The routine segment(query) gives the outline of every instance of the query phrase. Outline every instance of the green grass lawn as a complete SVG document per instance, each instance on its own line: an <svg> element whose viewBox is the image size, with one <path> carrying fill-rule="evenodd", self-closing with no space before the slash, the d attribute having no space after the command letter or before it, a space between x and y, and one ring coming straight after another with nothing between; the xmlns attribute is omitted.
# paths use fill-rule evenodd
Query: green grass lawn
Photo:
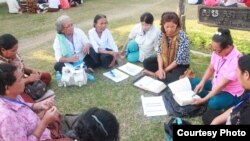
<svg viewBox="0 0 250 141"><path fill-rule="evenodd" d="M140 90L132 86L133 77L130 77L126 80L119 83L115 83L103 76L102 74L106 70L100 69L95 70L95 76L97 80L94 82L89 82L87 85L80 88L76 87L58 88L55 79L55 74L53 67L55 60L52 46L55 33L55 28L54 24L57 17L63 14L69 15L77 25L86 32L92 27L93 17L98 13L103 13L108 16L109 24L109 28L112 32L118 47L122 46L134 24L138 22L141 14L146 11L152 12L155 16L156 23L159 27L159 22L160 16L164 11L169 10L175 11L179 2L168 0L128 0L124 1L118 0L86 0L83 6L55 13L37 14L26 14L16 15L8 14L6 5L0 5L0 34L10 33L16 36L20 42L19 50L25 61L26 65L42 70L51 72L53 77L50 88L56 92L56 99L59 110L63 113L69 113L82 112L94 106L107 109L116 115L120 124L120 133L122 141L164 141L164 136L163 123L169 120L169 116L153 117L147 117L143 115L142 105L140 98L141 95L151 96L151 94ZM196 16L197 6L187 5L187 33L191 35L191 40L195 40L195 34L199 33L210 38L217 29L213 27L208 27L197 24ZM192 62L191 66L195 71L197 77L202 76L209 62L209 58L195 55L191 55ZM249 37L250 33L241 31L232 31L239 37L242 35ZM200 117L187 119L194 124L201 124ZM198 50L204 50L199 46L192 46ZM245 42L248 43L250 38L244 38Z"/></svg>

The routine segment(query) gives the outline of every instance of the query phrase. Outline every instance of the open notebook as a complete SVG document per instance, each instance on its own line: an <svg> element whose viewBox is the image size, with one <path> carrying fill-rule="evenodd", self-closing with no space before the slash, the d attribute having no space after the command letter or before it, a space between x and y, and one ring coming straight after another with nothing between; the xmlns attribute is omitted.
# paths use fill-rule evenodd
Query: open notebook
<svg viewBox="0 0 250 141"><path fill-rule="evenodd" d="M121 70L126 73L130 75L134 76L140 73L143 69L143 68L134 64L128 62L127 64L126 62L126 64L119 67L118 69Z"/></svg>
<svg viewBox="0 0 250 141"><path fill-rule="evenodd" d="M168 86L172 92L173 93L173 97L177 103L181 106L183 106L188 105L193 103L195 99L199 99L200 97L193 91L192 90L191 84L188 78L186 76L185 78L178 80L169 84L168 85Z"/></svg>
<svg viewBox="0 0 250 141"><path fill-rule="evenodd" d="M138 87L145 90L158 94L166 88L166 86L163 82L156 79L152 78L148 76L144 76L138 80L134 83L134 86Z"/></svg>
<svg viewBox="0 0 250 141"><path fill-rule="evenodd" d="M164 102L163 101L162 96L146 97L145 97L142 95L141 97L142 103L144 114L144 115L149 116L154 116L167 115L167 113Z"/></svg>
<svg viewBox="0 0 250 141"><path fill-rule="evenodd" d="M103 73L103 75L112 80L115 82L119 82L123 80L128 78L129 76L126 74L116 69L112 69L114 70L111 70L107 72Z"/></svg>

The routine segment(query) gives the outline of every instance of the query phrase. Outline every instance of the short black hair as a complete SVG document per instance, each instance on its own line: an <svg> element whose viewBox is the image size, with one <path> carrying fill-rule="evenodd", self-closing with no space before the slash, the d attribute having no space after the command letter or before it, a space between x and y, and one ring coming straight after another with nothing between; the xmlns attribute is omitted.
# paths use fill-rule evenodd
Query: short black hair
<svg viewBox="0 0 250 141"><path fill-rule="evenodd" d="M15 45L19 42L18 41L13 35L9 34L4 34L0 36L0 49L3 48L6 50L12 49L14 46Z"/></svg>
<svg viewBox="0 0 250 141"><path fill-rule="evenodd" d="M103 18L107 18L106 15L102 14L97 14L94 18L93 24L94 28L97 23L99 19Z"/></svg>
<svg viewBox="0 0 250 141"><path fill-rule="evenodd" d="M178 15L174 12L164 12L161 17L161 24L160 22L161 27L161 31L164 33L166 33L164 28L164 24L167 22L172 22L176 24L178 29L180 27L180 23Z"/></svg>
<svg viewBox="0 0 250 141"><path fill-rule="evenodd" d="M119 139L119 124L115 116L107 110L101 109L95 107L90 109L84 114L80 115L79 119L78 117L78 122L75 128L74 129L75 132L77 137L77 140L82 141L118 141Z"/></svg>
<svg viewBox="0 0 250 141"><path fill-rule="evenodd" d="M154 18L152 14L148 12L146 12L142 14L140 18L140 22L144 22L148 24L153 24Z"/></svg>
<svg viewBox="0 0 250 141"><path fill-rule="evenodd" d="M247 71L250 75L250 54L246 55L245 55L239 58L238 63L239 68L241 71L242 72Z"/></svg>
<svg viewBox="0 0 250 141"><path fill-rule="evenodd" d="M17 67L11 64L6 63L2 63L1 65L0 63L0 95L3 95L1 96L5 95L6 87L6 86L10 86L13 85L16 80L16 78L15 74L14 74L17 68Z"/></svg>
<svg viewBox="0 0 250 141"><path fill-rule="evenodd" d="M220 28L219 26L218 30L217 34L216 32L212 39L214 42L220 43L221 48L224 49L228 47L230 46L228 45L233 45L233 40L231 36L230 30L226 28Z"/></svg>

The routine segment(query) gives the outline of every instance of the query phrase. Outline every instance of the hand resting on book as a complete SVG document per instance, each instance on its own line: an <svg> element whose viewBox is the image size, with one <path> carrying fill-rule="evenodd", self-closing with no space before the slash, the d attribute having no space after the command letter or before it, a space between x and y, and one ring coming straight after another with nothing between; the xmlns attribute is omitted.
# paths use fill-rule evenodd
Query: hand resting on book
<svg viewBox="0 0 250 141"><path fill-rule="evenodd" d="M200 105L206 102L207 100L204 98L198 98L200 99L195 99L192 104L195 105Z"/></svg>
<svg viewBox="0 0 250 141"><path fill-rule="evenodd" d="M200 99L200 98L192 89L189 79L186 76L185 78L178 80L169 84L168 86L172 92L173 93L173 97L177 103L181 106L190 105L188 104L193 104L194 101Z"/></svg>

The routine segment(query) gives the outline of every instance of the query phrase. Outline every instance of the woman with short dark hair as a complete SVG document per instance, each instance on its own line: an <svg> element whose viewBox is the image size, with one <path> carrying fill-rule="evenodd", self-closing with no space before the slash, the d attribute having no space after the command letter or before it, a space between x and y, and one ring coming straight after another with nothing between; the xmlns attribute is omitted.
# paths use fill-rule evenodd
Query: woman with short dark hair
<svg viewBox="0 0 250 141"><path fill-rule="evenodd" d="M142 14L140 18L140 23L136 24L132 30L131 31L129 35L128 41L125 44L122 50L121 51L121 56L124 57L126 52L126 56L129 62L135 63L140 61L141 62L142 62L147 58L153 55L155 55L155 52L157 48L157 44L159 33L160 35L160 31L154 24L153 26L154 19L153 15L151 13L147 12L146 12Z"/></svg>

